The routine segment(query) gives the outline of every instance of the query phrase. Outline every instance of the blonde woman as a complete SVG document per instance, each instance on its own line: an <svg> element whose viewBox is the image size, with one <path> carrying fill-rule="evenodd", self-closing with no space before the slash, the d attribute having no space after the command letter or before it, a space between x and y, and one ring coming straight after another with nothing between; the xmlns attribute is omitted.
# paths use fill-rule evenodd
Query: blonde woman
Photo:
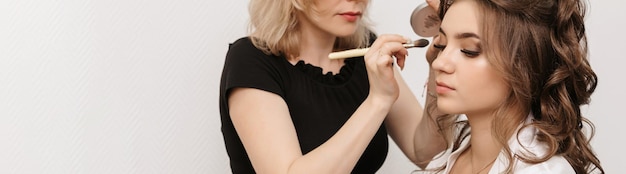
<svg viewBox="0 0 626 174"><path fill-rule="evenodd" d="M302 173L357 173L361 174L374 173L380 168L386 158L388 147L387 135L390 135L411 160L417 163L430 158L445 147L432 122L422 120L422 107L400 76L398 67L403 67L407 50L401 45L408 40L400 35L380 35L375 42L366 21L368 0L251 0L249 5L251 28L251 34L232 43L227 54L221 80L220 103L222 130L233 173L268 173L273 174ZM371 47L364 57L333 60L327 58L330 52L361 47ZM432 143L415 143L425 141Z"/></svg>

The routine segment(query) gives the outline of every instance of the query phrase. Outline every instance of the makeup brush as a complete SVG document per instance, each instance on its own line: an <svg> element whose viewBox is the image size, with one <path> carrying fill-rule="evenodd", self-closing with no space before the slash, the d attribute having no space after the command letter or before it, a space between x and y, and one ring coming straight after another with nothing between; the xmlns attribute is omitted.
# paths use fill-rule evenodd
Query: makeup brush
<svg viewBox="0 0 626 174"><path fill-rule="evenodd" d="M356 57L364 56L365 54L369 49L370 48L362 48L358 49L354 49L336 52L330 53L328 57L331 59L340 59ZM421 39L414 41L411 43L404 44L402 45L406 48L420 47L424 47L428 45L429 41L425 39Z"/></svg>

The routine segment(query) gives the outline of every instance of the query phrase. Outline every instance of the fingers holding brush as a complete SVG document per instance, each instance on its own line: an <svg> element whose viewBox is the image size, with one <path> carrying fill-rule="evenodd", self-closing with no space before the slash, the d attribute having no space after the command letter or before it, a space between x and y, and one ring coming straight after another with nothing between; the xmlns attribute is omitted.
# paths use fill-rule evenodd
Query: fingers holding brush
<svg viewBox="0 0 626 174"><path fill-rule="evenodd" d="M404 37L397 35L381 35L372 45L365 54L365 61L370 87L370 95L392 102L396 100L399 95L399 87L394 76L395 69L393 63L397 62L400 67L404 67L404 62L408 52L404 45L408 41Z"/></svg>
<svg viewBox="0 0 626 174"><path fill-rule="evenodd" d="M366 63L376 63L376 66L391 67L394 61L394 56L397 60L397 62L400 67L403 68L405 59L408 54L408 52L404 44L406 44L411 41L408 39L399 35L386 34L388 35L382 35L374 42L365 55L365 59Z"/></svg>

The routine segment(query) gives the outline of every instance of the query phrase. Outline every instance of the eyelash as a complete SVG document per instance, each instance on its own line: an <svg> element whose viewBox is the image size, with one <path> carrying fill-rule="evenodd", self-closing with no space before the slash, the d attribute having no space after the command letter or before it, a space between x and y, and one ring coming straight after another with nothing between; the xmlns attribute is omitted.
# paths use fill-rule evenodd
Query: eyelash
<svg viewBox="0 0 626 174"><path fill-rule="evenodd" d="M476 57L480 55L480 51L473 51L465 49L462 49L461 52L465 54L468 57L472 58ZM433 47L441 51L445 49L446 47L446 45L433 44Z"/></svg>
<svg viewBox="0 0 626 174"><path fill-rule="evenodd" d="M446 46L445 45L433 44L433 47L441 51L444 49L445 49Z"/></svg>
<svg viewBox="0 0 626 174"><path fill-rule="evenodd" d="M476 57L480 55L480 52L478 51L472 51L464 49L462 49L461 52L462 52L468 57L472 58Z"/></svg>

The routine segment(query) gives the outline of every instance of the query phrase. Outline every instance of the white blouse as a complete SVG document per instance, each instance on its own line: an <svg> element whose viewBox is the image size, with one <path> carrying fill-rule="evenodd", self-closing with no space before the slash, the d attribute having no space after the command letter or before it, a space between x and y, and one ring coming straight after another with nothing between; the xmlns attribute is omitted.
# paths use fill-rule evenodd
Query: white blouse
<svg viewBox="0 0 626 174"><path fill-rule="evenodd" d="M557 155L544 162L536 164L529 164L515 158L513 158L515 165L512 173L519 174L572 174L576 172L562 155ZM523 129L518 129L520 137L512 136L508 143L512 153L523 154L534 154L537 156L544 156L548 149L547 145L545 143L538 141L536 136L537 130L533 127L528 126ZM438 155L438 158L430 162L426 168L427 169L435 169L446 164L447 167L441 172L444 174L448 174L451 168L455 163L461 153L469 147L469 140L471 135L462 141L461 145L455 152L450 152L452 148L442 152L444 156ZM501 151L493 165L489 171L489 174L499 174L504 172L508 166L507 155L505 151ZM429 174L433 174L438 172L426 171L417 171L413 173ZM525 123L531 123L533 119L532 115L529 115Z"/></svg>

